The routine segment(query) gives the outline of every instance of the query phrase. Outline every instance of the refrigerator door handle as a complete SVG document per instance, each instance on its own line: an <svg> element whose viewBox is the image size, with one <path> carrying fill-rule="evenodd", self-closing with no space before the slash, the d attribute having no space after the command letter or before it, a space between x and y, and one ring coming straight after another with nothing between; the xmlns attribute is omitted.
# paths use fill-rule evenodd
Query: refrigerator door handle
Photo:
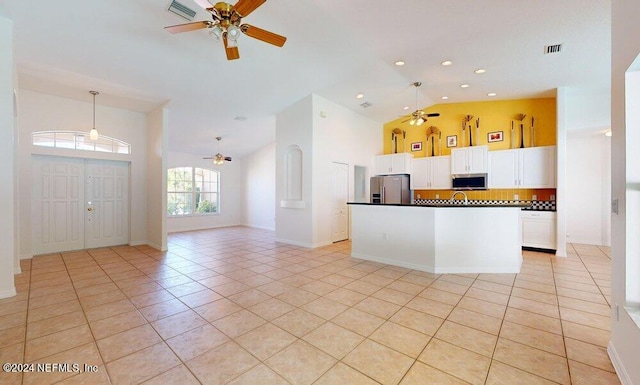
<svg viewBox="0 0 640 385"><path fill-rule="evenodd" d="M385 204L385 188L384 186L380 189L382 190L381 195L381 203L384 204Z"/></svg>

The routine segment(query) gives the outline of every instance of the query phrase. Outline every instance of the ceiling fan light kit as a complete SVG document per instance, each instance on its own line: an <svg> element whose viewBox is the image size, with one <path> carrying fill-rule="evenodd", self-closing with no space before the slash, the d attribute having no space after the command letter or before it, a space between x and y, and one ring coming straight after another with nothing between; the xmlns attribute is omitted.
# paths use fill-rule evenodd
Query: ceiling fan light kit
<svg viewBox="0 0 640 385"><path fill-rule="evenodd" d="M418 88L423 84L420 82L415 82L411 84L416 88L416 110L411 114L411 118L402 122L404 123L408 121L410 125L414 125L419 126L426 122L428 117L436 117L440 115L439 113L430 113L428 114L423 111L418 109Z"/></svg>
<svg viewBox="0 0 640 385"><path fill-rule="evenodd" d="M203 157L203 159L208 159L212 160L212 163L216 165L220 165L224 164L225 161L229 162L232 161L232 158L228 156L225 156L220 153L220 143L222 139L219 135L216 139L218 143L218 153L210 157Z"/></svg>
<svg viewBox="0 0 640 385"><path fill-rule="evenodd" d="M196 3L204 8L212 15L213 21L202 21L183 24L165 27L167 31L173 34L208 28L211 29L210 34L216 41L223 40L225 48L227 59L232 60L239 59L238 45L237 41L242 33L248 36L282 48L286 41L286 37L259 28L248 24L241 24L241 20L267 1L265 0L240 0L234 5L223 2L212 4L205 0L196 0Z"/></svg>

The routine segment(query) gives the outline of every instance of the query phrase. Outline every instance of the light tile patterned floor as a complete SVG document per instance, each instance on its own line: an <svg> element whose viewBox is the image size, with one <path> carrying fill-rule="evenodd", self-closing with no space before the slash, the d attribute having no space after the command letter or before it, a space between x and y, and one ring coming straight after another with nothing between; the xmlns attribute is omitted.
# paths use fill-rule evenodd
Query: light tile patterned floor
<svg viewBox="0 0 640 385"><path fill-rule="evenodd" d="M40 256L22 262L23 273L16 277L18 296L0 301L0 362L96 364L98 373L0 373L0 384L138 384L370 384L619 384L606 351L609 335L610 258L608 248L585 245L569 245L569 258L558 259L548 254L525 252L521 274L482 274L436 275L349 258L349 241L314 250L276 243L273 232L241 227L172 234L169 238L169 252L162 253L149 247L118 247Z"/></svg>

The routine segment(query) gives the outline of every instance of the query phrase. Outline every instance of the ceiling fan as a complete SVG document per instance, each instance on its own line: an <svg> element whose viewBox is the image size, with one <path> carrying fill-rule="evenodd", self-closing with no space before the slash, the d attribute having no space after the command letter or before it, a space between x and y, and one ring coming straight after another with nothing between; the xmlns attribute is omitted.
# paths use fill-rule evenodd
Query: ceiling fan
<svg viewBox="0 0 640 385"><path fill-rule="evenodd" d="M418 109L418 88L423 84L420 82L415 82L412 84L416 89L416 109L412 114L411 112L410 118L401 123L409 122L410 125L415 125L419 126L426 122L428 117L437 117L441 115L438 113L426 113L423 111Z"/></svg>
<svg viewBox="0 0 640 385"><path fill-rule="evenodd" d="M282 48L286 41L286 37L271 32L248 24L241 24L241 20L267 1L265 0L240 0L234 5L223 2L211 3L212 0L193 0L199 5L205 9L212 15L213 21L201 21L165 27L167 31L173 34L208 28L216 41L222 40L225 48L227 59L232 60L239 59L239 54L237 42L241 32L251 37Z"/></svg>
<svg viewBox="0 0 640 385"><path fill-rule="evenodd" d="M226 161L228 162L232 161L232 158L228 156L223 156L220 152L220 142L222 139L222 137L215 137L218 142L218 153L209 157L204 157L201 159L209 159L213 160L213 163L217 165L221 165Z"/></svg>

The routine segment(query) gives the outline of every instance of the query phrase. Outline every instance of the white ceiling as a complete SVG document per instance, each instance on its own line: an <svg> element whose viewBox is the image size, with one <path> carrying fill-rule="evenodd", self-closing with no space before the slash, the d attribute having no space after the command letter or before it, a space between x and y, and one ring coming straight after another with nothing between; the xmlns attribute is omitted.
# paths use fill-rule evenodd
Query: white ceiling
<svg viewBox="0 0 640 385"><path fill-rule="evenodd" d="M167 11L171 0L66 0L62 1L0 0L0 12L14 21L15 51L21 88L92 102L89 90L101 91L96 103L146 112L168 101L169 114L169 149L206 155L217 149L214 137L223 136L224 154L240 157L275 139L275 113L314 92L381 123L396 119L405 105L415 108L415 92L410 83L421 80L420 107L442 102L440 96L449 95L448 103L487 100L487 92L497 92L497 99L553 96L557 86L609 93L611 0L446 0L269 0L242 21L288 37L285 47L278 48L243 35L239 40L240 60L227 61L221 44L213 42L206 30L171 35L162 28L187 21ZM210 20L210 16L192 0L179 0L199 12L194 20ZM544 45L563 43L562 53L543 55ZM398 58L407 62L402 68L392 65ZM447 58L455 63L447 68L439 64ZM488 72L478 76L473 70L483 67ZM366 100L373 105L366 110L359 105ZM236 116L247 117L247 121L235 121ZM471 84L467 90L458 86L463 83ZM354 98L361 91L365 99Z"/></svg>

